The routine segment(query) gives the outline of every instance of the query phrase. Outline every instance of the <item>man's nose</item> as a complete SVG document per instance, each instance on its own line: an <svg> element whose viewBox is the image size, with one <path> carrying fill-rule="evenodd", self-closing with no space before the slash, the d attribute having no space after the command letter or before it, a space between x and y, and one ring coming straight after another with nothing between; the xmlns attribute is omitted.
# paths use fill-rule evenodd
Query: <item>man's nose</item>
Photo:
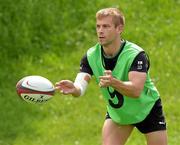
<svg viewBox="0 0 180 145"><path fill-rule="evenodd" d="M99 27L97 31L98 33L102 33L103 31L103 27Z"/></svg>

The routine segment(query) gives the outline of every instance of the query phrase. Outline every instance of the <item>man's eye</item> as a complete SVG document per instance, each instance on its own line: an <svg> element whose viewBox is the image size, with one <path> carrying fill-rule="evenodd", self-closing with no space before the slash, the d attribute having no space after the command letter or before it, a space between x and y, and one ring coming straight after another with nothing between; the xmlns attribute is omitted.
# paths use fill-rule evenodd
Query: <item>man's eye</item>
<svg viewBox="0 0 180 145"><path fill-rule="evenodd" d="M106 28L110 27L107 25L102 26L105 28Z"/></svg>

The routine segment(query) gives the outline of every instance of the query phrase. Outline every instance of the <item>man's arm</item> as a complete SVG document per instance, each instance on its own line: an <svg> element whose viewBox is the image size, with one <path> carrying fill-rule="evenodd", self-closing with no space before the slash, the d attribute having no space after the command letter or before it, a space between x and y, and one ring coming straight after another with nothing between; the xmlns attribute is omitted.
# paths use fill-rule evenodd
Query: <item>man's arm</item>
<svg viewBox="0 0 180 145"><path fill-rule="evenodd" d="M112 76L112 72L110 70L106 70L104 73L106 74L104 76L100 76L100 84L99 82L100 87L107 87L111 86L112 87L116 90L123 95L135 98L139 97L142 90L143 90L145 81L146 81L146 73L142 72L133 71L129 72L128 77L129 77L129 81L126 81L124 82L115 78Z"/></svg>
<svg viewBox="0 0 180 145"><path fill-rule="evenodd" d="M62 94L66 95L70 94L74 96L75 97L81 96L80 95L81 91L80 93L80 88L76 87L75 86L73 82L69 80L62 80L58 82L55 84L55 89L60 91Z"/></svg>
<svg viewBox="0 0 180 145"><path fill-rule="evenodd" d="M78 73L74 82L73 82L69 80L62 80L56 83L55 88L65 95L69 95L70 94L75 97L81 96L84 95L86 89L89 81L90 81L91 77L88 73L84 73L80 72L81 73Z"/></svg>
<svg viewBox="0 0 180 145"><path fill-rule="evenodd" d="M122 94L130 97L134 97L135 98L140 96L140 94L144 87L144 84L146 80L146 75L149 68L150 67L149 60L146 53L144 52L145 51L141 52L137 55L132 64L129 71L128 76L129 81L124 82L120 80L118 80L112 76L111 71L109 73L107 72L106 71L105 75L111 75L109 76L112 80L112 82L111 86L115 89ZM104 79L103 81L102 79L100 83L104 83Z"/></svg>

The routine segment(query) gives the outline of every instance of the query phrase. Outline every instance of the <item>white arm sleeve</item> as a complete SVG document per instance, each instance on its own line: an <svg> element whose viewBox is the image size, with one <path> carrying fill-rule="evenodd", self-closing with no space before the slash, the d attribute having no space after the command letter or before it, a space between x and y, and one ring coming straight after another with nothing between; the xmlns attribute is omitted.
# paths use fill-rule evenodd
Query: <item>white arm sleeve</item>
<svg viewBox="0 0 180 145"><path fill-rule="evenodd" d="M81 73L78 73L74 82L75 87L81 88L80 89L81 93L80 91L80 96L84 95L85 92L87 87L88 83L85 79L85 78L87 75L90 79L91 77L91 75L87 73L83 72L79 72Z"/></svg>

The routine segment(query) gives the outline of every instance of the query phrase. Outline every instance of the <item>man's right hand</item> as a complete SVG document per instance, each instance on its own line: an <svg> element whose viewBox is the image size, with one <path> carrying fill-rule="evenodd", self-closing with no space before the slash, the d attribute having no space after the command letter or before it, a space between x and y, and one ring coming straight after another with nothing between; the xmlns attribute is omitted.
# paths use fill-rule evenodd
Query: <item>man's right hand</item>
<svg viewBox="0 0 180 145"><path fill-rule="evenodd" d="M62 80L58 82L55 84L55 89L60 91L62 94L66 95L70 94L74 96L79 96L80 94L80 89L76 87L75 86L73 82L69 80Z"/></svg>

